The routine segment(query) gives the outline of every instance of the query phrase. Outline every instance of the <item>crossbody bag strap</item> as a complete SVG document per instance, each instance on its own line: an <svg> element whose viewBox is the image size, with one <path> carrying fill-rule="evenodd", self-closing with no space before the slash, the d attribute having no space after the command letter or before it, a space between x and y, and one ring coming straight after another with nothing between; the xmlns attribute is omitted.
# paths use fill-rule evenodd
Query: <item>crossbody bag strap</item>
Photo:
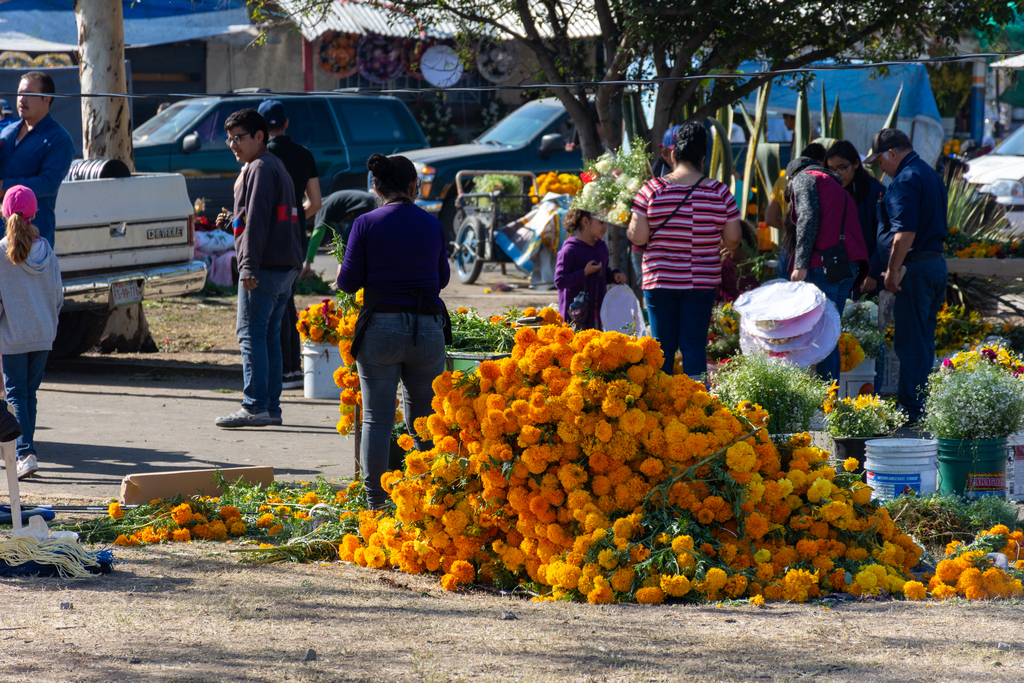
<svg viewBox="0 0 1024 683"><path fill-rule="evenodd" d="M690 189L669 216L664 220L659 228L651 228L651 237L656 230L666 226L670 221L688 201L693 192L695 191L705 177L703 173L696 182Z"/></svg>

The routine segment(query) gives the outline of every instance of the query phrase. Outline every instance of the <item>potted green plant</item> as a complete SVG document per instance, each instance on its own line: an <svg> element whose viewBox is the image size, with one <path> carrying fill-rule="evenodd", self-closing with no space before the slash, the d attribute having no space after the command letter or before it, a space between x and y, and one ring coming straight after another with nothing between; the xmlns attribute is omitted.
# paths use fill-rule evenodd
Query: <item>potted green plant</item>
<svg viewBox="0 0 1024 683"><path fill-rule="evenodd" d="M888 436L905 423L907 416L896 404L895 400L885 400L876 395L864 394L853 398L845 398L836 400L831 394L824 407L826 416L825 431L831 436L834 446L834 455L837 461L844 462L851 458L856 458L858 465L854 473L862 474L864 470L865 444L869 439Z"/></svg>
<svg viewBox="0 0 1024 683"><path fill-rule="evenodd" d="M1024 364L1019 357L1004 348L992 346L981 346L973 350L960 352L942 362L942 366L930 378L927 385L924 426L938 441L938 486L940 492L963 494L967 496L1002 495L1005 485L1005 472L1008 437L1024 429Z"/></svg>
<svg viewBox="0 0 1024 683"><path fill-rule="evenodd" d="M824 380L811 376L807 369L793 366L763 353L738 355L717 372L713 379L713 390L726 406L734 406L743 401L749 401L760 406L769 413L768 430L773 437L780 437L809 430L816 411L823 405L830 387Z"/></svg>

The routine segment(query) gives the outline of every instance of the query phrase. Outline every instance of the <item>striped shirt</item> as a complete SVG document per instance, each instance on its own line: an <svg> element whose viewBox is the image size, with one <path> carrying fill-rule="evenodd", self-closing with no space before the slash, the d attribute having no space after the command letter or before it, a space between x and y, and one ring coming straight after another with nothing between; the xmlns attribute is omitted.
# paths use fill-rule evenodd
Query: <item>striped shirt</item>
<svg viewBox="0 0 1024 683"><path fill-rule="evenodd" d="M726 185L718 181L710 180L694 189L685 203L665 225L665 222L693 187L674 184L661 177L647 181L635 198L633 212L648 219L652 232L643 259L643 289L705 289L716 288L721 284L722 264L719 250L722 239L722 229L726 222L740 219L740 214L733 196Z"/></svg>

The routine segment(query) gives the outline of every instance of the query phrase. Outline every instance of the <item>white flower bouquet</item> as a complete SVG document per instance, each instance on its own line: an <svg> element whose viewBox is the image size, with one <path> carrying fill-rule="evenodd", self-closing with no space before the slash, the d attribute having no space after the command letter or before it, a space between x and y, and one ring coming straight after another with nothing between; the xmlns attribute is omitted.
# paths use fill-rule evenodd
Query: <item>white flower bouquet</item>
<svg viewBox="0 0 1024 683"><path fill-rule="evenodd" d="M806 369L795 367L762 353L738 355L722 368L714 377L712 389L726 406L734 406L743 401L748 401L761 407L769 413L768 430L770 434L802 432L809 429L815 413L821 407L828 396L829 386L825 381L810 375Z"/></svg>
<svg viewBox="0 0 1024 683"><path fill-rule="evenodd" d="M632 141L628 152L606 152L595 160L584 161L585 170L580 176L584 184L582 191L574 197L572 208L583 209L615 225L627 225L635 196L646 180L651 176L650 159L646 152L646 143L637 138Z"/></svg>
<svg viewBox="0 0 1024 683"><path fill-rule="evenodd" d="M946 361L941 368L930 377L927 387L925 426L932 435L939 438L970 440L1001 439L1024 430L1024 380L1016 369L1020 367L1019 361L1014 359L1013 367L1000 363L996 351L974 351L961 353Z"/></svg>
<svg viewBox="0 0 1024 683"><path fill-rule="evenodd" d="M859 438L889 435L900 427L907 420L906 415L896 404L895 400L886 400L874 395L864 395L836 400L831 395L825 404L826 422L825 431L835 438Z"/></svg>

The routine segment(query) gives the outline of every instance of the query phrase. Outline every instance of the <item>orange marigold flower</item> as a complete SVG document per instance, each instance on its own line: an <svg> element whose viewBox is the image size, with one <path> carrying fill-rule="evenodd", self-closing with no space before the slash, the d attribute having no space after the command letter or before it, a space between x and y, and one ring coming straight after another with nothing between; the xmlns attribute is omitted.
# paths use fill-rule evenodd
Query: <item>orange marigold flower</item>
<svg viewBox="0 0 1024 683"><path fill-rule="evenodd" d="M645 587L638 590L636 594L637 602L641 604L660 604L664 602L665 594L659 587Z"/></svg>
<svg viewBox="0 0 1024 683"><path fill-rule="evenodd" d="M920 581L907 581L903 587L903 592L906 599L911 600L922 600L926 599L927 592L925 587Z"/></svg>
<svg viewBox="0 0 1024 683"><path fill-rule="evenodd" d="M119 519L124 517L124 513L120 506L119 502L111 502L108 507L108 515L113 519Z"/></svg>

